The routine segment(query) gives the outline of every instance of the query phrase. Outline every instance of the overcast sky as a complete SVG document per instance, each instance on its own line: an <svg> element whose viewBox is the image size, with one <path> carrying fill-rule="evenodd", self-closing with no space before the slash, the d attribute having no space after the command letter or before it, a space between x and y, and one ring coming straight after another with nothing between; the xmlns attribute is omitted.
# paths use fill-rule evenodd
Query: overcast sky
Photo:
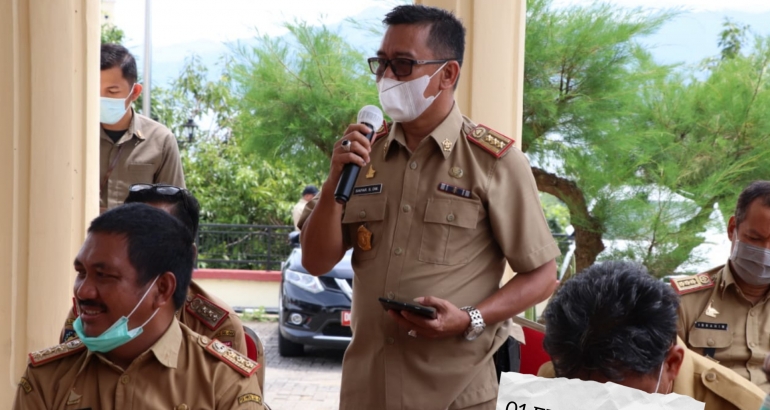
<svg viewBox="0 0 770 410"><path fill-rule="evenodd" d="M318 21L322 14L327 24L333 24L347 17L356 15L369 7L380 7L386 10L399 3L397 0L153 0L153 46L162 47L202 39L220 42L253 37L256 27L264 34L279 35L285 33L281 23L297 18L311 22ZM610 2L628 7L683 7L693 11L733 11L758 13L770 11L770 0L613 0ZM144 0L115 0L115 23L126 32L130 44L142 43L144 30ZM581 3L586 4L593 2L586 0L554 0L555 4Z"/></svg>

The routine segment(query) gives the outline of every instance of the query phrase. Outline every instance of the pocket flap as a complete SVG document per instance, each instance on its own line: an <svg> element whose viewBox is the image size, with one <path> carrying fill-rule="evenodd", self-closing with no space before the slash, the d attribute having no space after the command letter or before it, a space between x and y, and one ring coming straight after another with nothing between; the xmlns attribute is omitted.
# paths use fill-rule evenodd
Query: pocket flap
<svg viewBox="0 0 770 410"><path fill-rule="evenodd" d="M727 324L719 323L709 323L697 322L691 327L688 337L688 342L692 347L699 348L715 348L719 349L729 347L733 341L732 331ZM700 326L707 325L704 327L713 327L711 328L704 328L698 327L700 323L704 323ZM723 325L727 326L727 330L722 330Z"/></svg>
<svg viewBox="0 0 770 410"><path fill-rule="evenodd" d="M353 198L346 204L345 211L343 216L342 223L354 223L361 222L380 221L384 220L386 208L386 197L379 195L375 197L361 198Z"/></svg>
<svg viewBox="0 0 770 410"><path fill-rule="evenodd" d="M424 221L428 223L434 223L450 225L470 229L475 229L478 223L480 202L474 201L466 201L446 199L434 199L432 198L428 200Z"/></svg>

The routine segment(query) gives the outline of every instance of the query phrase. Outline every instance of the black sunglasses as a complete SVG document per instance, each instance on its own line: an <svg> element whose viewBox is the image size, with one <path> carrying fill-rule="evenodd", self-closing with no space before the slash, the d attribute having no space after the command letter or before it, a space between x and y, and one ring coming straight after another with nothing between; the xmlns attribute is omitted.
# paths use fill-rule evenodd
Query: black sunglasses
<svg viewBox="0 0 770 410"><path fill-rule="evenodd" d="M149 190L153 190L160 194L171 196L176 195L186 189L171 185L161 184L134 184L129 187L129 192L139 192Z"/></svg>
<svg viewBox="0 0 770 410"><path fill-rule="evenodd" d="M431 60L417 60L405 58L400 58L388 59L377 57L372 57L367 60L372 73L379 77L383 76L388 66L390 66L394 75L398 77L403 77L411 75L414 65L438 64L442 64L452 60L453 59Z"/></svg>

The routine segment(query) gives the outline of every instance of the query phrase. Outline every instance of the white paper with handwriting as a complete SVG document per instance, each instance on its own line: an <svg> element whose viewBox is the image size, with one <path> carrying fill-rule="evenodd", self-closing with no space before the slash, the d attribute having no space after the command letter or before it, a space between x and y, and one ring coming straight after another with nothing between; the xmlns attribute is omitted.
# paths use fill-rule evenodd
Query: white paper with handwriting
<svg viewBox="0 0 770 410"><path fill-rule="evenodd" d="M703 410L705 404L690 397L674 394L652 394L613 383L601 383L576 379L557 378L553 379L536 377L536 376L511 372L502 374L501 377L496 410L662 410Z"/></svg>

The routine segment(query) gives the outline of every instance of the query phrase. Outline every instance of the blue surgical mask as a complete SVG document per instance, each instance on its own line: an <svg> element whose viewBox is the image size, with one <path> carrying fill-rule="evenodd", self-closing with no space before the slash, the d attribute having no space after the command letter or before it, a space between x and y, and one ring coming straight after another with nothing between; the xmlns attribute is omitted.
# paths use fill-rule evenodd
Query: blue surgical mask
<svg viewBox="0 0 770 410"><path fill-rule="evenodd" d="M140 326L134 329L128 330L128 322L129 318L143 301L159 277L156 277L141 299L128 316L123 316L119 319L109 328L100 335L95 337L86 336L84 332L80 316L73 322L73 327L77 335L86 347L93 352L100 352L105 353L113 350L129 342L142 334L144 326L152 320L157 313L159 309L156 309L148 320Z"/></svg>
<svg viewBox="0 0 770 410"><path fill-rule="evenodd" d="M128 109L125 102L133 95L134 85L126 98L118 98L100 97L100 121L102 124L113 125L120 121L123 117Z"/></svg>

